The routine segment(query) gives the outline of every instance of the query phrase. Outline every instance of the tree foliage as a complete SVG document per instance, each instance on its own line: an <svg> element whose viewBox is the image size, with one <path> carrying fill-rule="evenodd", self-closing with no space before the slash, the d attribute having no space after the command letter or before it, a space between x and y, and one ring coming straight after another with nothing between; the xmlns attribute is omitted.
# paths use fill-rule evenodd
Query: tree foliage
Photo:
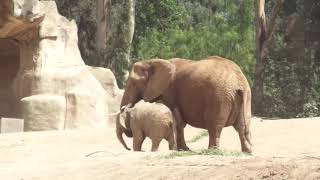
<svg viewBox="0 0 320 180"><path fill-rule="evenodd" d="M59 0L55 0L58 8L59 13L68 18L76 21L78 27L78 31L79 47L81 54L86 63L91 64L93 63L91 61L90 63L90 58L95 52L95 46L96 46L95 42L96 22L95 1L92 0L88 1L81 0L79 1Z"/></svg>
<svg viewBox="0 0 320 180"><path fill-rule="evenodd" d="M126 51L128 46L125 37L125 32L127 28L127 1L112 1L111 16L112 21L111 30L111 36L105 49L101 49L97 48L95 40L97 28L96 19L96 15L95 0L81 0L77 1L63 0L55 0L59 11L62 15L70 19L74 19L78 26L79 47L82 57L86 64L96 66L108 67L113 71L116 77L118 84L122 88L124 81L124 76L129 65L126 59Z"/></svg>
<svg viewBox="0 0 320 180"><path fill-rule="evenodd" d="M191 59L201 59L213 55L219 55L234 60L242 67L251 83L252 80L252 68L255 61L254 52L255 48L254 35L254 17L253 12L248 9L253 9L253 0L241 2L231 1L180 1L180 3L176 3L176 7L173 15L170 15L171 19L165 22L174 22L175 26L171 25L155 26L148 29L148 34L140 37L136 50L138 59L148 59L157 57L166 59L176 57ZM170 7L174 6L171 3Z"/></svg>
<svg viewBox="0 0 320 180"><path fill-rule="evenodd" d="M220 55L237 61L243 68L251 82L252 73L252 69L254 62L254 45L253 12L249 10L253 8L253 0L245 1L241 2L229 0L225 1L220 0L214 1L202 0L196 1L182 0L178 1L174 0L140 0L136 2L136 24L131 57L132 56L133 62L156 57L163 58L183 57L193 59L199 59L214 55ZM130 65L125 60L125 52L127 45L124 36L127 25L127 2L119 0L112 1L112 35L106 50L97 50L94 41L96 30L95 9L93 0L80 0L79 2L64 0L56 0L61 14L71 19L75 19L78 25L79 31L79 45L81 53L86 63L90 65L103 66L111 68L115 73L120 85L123 85L123 75Z"/></svg>
<svg viewBox="0 0 320 180"><path fill-rule="evenodd" d="M244 71L251 85L254 79L253 75L255 60L255 21L254 0L137 0L136 5L135 30L131 50L131 62L126 62L126 54L128 46L125 36L128 25L128 2L123 0L112 0L112 34L105 50L98 50L95 46L96 21L95 0L81 0L77 1L61 0L56 0L60 13L70 19L75 19L78 25L79 45L82 56L86 63L90 65L109 67L114 73L121 88L125 84L124 74L135 61L153 58L162 58L166 59L177 57L197 60L214 55L219 55L234 60ZM261 116L278 117L314 116L320 115L320 32L320 2L316 0L293 0L284 2L284 6L276 23L276 28L274 32L265 72L263 102L263 111ZM270 15L274 1L266 1L266 15Z"/></svg>
<svg viewBox="0 0 320 180"><path fill-rule="evenodd" d="M273 47L271 50L269 60L266 69L266 75L264 111L264 115L268 116L289 117L320 116L320 112L320 56L320 50L319 46L320 36L320 3L316 1L311 0L299 1L286 1L283 11L279 20L274 38Z"/></svg>

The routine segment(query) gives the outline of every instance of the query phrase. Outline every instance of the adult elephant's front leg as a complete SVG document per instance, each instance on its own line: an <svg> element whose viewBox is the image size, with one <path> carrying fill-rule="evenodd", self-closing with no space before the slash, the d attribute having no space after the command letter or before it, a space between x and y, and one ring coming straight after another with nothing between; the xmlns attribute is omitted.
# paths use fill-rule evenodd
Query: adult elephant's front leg
<svg viewBox="0 0 320 180"><path fill-rule="evenodd" d="M180 111L176 108L175 107L174 112L175 120L177 121L176 124L176 138L177 150L183 150L187 151L190 150L186 144L184 136L184 129L186 125L186 124L183 120L181 116Z"/></svg>
<svg viewBox="0 0 320 180"><path fill-rule="evenodd" d="M184 128L182 127L178 127L177 130L177 147L178 151L182 150L184 151L188 151L190 150L186 144L184 136Z"/></svg>

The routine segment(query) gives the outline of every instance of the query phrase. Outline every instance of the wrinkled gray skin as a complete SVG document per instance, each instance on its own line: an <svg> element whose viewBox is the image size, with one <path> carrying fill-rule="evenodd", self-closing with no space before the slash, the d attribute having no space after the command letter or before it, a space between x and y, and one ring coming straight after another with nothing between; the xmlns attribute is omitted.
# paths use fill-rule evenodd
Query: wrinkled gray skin
<svg viewBox="0 0 320 180"><path fill-rule="evenodd" d="M176 142L174 132L175 128L175 121L172 113L168 107L161 103L149 103L142 100L137 103L131 108L127 108L117 116L117 120L118 124L122 120L129 122L129 125L132 132L133 140L133 151L141 151L141 147L143 142L146 137L149 137L152 141L152 146L151 151L157 151L160 143L163 138L168 141L170 150L176 150ZM128 150L130 150L127 146L122 136L123 133L128 130L121 128L117 128L117 136L122 145Z"/></svg>

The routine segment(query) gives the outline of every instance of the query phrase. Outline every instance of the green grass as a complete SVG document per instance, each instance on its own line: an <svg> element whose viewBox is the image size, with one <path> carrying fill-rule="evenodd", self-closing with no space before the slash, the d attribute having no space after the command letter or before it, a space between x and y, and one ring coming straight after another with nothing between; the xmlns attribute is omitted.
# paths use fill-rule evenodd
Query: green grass
<svg viewBox="0 0 320 180"><path fill-rule="evenodd" d="M160 159L171 159L177 157L191 156L196 155L212 155L223 156L238 157L242 157L249 156L251 155L246 153L235 151L229 151L221 149L201 149L203 150L191 151L180 151L169 153L171 154L161 156Z"/></svg>
<svg viewBox="0 0 320 180"><path fill-rule="evenodd" d="M199 140L205 138L203 137L208 137L209 133L208 135L208 131L204 130L206 131L203 131L199 134L192 138L192 139L186 142L190 142L193 143L198 141Z"/></svg>

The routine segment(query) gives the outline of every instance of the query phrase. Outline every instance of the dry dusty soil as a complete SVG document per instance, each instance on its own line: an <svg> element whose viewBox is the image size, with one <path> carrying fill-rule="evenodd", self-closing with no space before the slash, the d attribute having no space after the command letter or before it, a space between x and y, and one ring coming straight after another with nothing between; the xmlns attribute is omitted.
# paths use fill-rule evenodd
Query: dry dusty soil
<svg viewBox="0 0 320 180"><path fill-rule="evenodd" d="M107 128L75 130L71 131L55 131L0 134L0 180L7 180L109 180L162 179L177 179L255 179L320 179L320 118L281 120L263 120L255 118L252 123L252 134L254 146L254 154L250 156L230 156L181 154L177 156L168 150L167 142L162 141L159 152L155 153L148 152L151 146L149 139L144 142L143 149L147 152L134 152L126 151L117 140L115 134L115 129L111 127ZM233 128L225 128L222 133L221 148L230 151L239 151L240 147L239 139ZM188 146L193 150L205 149L208 144L208 137L204 137L196 142L189 142L195 137L203 132L203 130L190 127L186 127L186 137ZM131 147L133 139L125 139Z"/></svg>

